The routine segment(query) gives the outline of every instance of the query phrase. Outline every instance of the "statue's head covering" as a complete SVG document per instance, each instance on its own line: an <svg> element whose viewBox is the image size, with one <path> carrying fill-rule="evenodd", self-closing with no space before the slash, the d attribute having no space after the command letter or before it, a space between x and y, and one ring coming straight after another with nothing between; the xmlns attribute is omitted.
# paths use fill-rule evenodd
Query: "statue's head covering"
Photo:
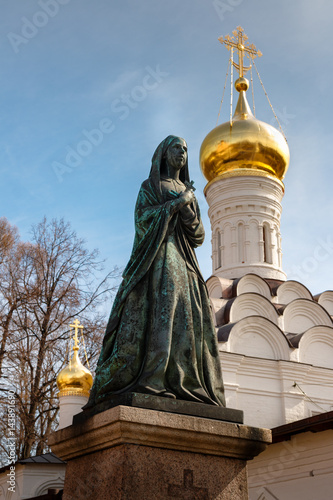
<svg viewBox="0 0 333 500"><path fill-rule="evenodd" d="M159 144L154 153L152 159L152 164L150 172L149 177L153 184L157 192L161 195L160 180L161 170L163 163L165 160L165 155L168 148L176 141L183 140L186 144L186 141L180 137L172 135L169 135ZM186 162L182 168L179 177L184 184L186 180L188 183L190 180L188 168L188 155L186 158Z"/></svg>

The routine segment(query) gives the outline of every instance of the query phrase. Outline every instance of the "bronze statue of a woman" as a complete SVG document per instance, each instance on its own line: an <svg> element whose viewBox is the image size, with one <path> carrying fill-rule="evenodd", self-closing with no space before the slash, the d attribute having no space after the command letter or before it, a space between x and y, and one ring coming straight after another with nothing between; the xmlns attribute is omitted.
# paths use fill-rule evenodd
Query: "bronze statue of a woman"
<svg viewBox="0 0 333 500"><path fill-rule="evenodd" d="M168 136L157 148L153 156L149 178L142 183L135 209L135 238L131 256L123 275L123 280L115 299L106 331L88 406L101 402L114 395L129 392L142 393L216 405L225 406L224 393L216 335L211 313L207 290L196 259L194 248L202 244L204 239L204 232L199 209L188 174L187 145L183 139L175 136Z"/></svg>

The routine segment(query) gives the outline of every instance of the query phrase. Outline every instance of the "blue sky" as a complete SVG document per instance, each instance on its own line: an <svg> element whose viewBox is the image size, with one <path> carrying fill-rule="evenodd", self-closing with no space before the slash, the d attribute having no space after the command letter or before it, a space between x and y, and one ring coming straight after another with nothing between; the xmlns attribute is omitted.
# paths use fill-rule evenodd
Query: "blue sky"
<svg viewBox="0 0 333 500"><path fill-rule="evenodd" d="M122 0L20 0L9 2L1 1L0 61L1 67L0 167L1 182L0 213L19 228L22 239L29 239L29 228L43 218L64 217L91 248L98 247L108 267L125 266L130 254L134 235L133 212L139 186L149 173L151 157L157 144L168 134L180 135L188 141L190 173L195 183L207 234L205 243L197 252L200 266L207 279L211 271L210 229L203 189L206 183L199 169L199 149L204 138L216 123L229 54L217 39L242 25L251 41L262 51L263 57L256 60L261 77L287 137L291 154L290 168L286 176L281 229L282 234L283 266L289 277L301 281L315 294L333 287L333 262L332 137L331 114L332 104L331 29L333 18L333 4L328 0L224 0L216 1L190 0ZM255 77L256 116L261 120L272 123L273 116L259 83ZM226 94L220 123L229 119L229 102Z"/></svg>

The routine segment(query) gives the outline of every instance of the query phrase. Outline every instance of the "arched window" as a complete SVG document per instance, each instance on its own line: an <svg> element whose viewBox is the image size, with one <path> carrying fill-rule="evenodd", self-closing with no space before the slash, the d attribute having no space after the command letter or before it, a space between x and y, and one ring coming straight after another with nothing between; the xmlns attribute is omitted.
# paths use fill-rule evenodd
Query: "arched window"
<svg viewBox="0 0 333 500"><path fill-rule="evenodd" d="M263 237L264 247L263 245L264 253L264 262L268 263L272 263L271 248L271 241L270 228L268 223L264 223L263 226Z"/></svg>
<svg viewBox="0 0 333 500"><path fill-rule="evenodd" d="M245 231L244 224L239 222L238 227L238 261L242 263L246 262L245 261Z"/></svg>
<svg viewBox="0 0 333 500"><path fill-rule="evenodd" d="M222 244L222 240L221 231L218 231L217 234L217 268L220 268L222 264L221 254L222 250L221 248Z"/></svg>

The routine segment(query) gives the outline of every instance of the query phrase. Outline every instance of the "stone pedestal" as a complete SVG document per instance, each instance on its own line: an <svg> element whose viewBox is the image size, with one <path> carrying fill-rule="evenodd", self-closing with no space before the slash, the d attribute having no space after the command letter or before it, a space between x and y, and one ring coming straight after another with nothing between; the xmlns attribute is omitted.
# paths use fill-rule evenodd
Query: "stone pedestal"
<svg viewBox="0 0 333 500"><path fill-rule="evenodd" d="M92 416L76 424L53 433L49 440L49 444L56 455L67 462L67 466L63 500L100 500L113 499L117 500L202 499L244 500L248 498L246 461L263 451L271 439L271 431L264 429L260 429L223 421L128 406L117 406Z"/></svg>

